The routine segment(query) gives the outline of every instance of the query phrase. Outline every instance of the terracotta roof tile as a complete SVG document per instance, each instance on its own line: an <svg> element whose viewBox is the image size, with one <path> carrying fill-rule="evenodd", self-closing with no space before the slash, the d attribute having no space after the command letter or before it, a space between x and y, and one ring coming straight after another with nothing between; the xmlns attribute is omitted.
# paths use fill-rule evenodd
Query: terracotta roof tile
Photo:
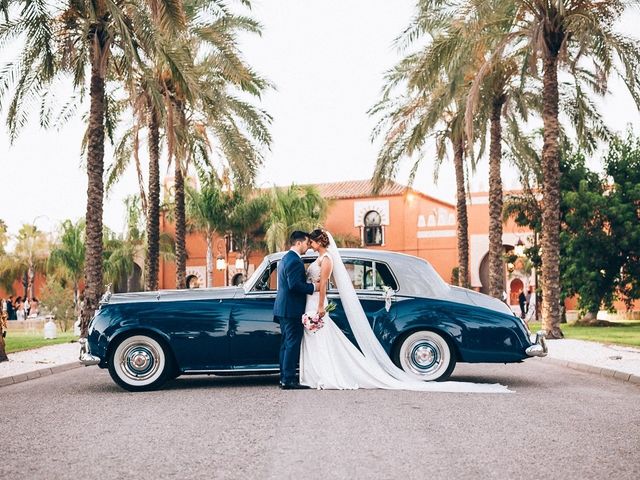
<svg viewBox="0 0 640 480"><path fill-rule="evenodd" d="M369 180L360 180L358 181L350 181L313 184L320 192L323 197L330 199L357 198L368 197L372 197L373 183ZM375 196L386 196L401 195L409 188L396 182L388 182Z"/></svg>

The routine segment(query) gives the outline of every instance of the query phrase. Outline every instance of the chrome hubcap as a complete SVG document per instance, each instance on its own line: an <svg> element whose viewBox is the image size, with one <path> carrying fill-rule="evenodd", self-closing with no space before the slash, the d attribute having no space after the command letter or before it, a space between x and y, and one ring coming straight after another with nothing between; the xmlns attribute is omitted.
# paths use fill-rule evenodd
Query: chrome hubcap
<svg viewBox="0 0 640 480"><path fill-rule="evenodd" d="M152 376L156 373L159 366L159 357L158 353L153 346L146 344L135 344L130 346L123 352L121 366L122 364L122 370L127 377L136 380L144 380Z"/></svg>
<svg viewBox="0 0 640 480"><path fill-rule="evenodd" d="M443 355L438 345L425 340L421 340L412 344L406 351L407 352L405 364L415 373L421 376L431 374L440 368Z"/></svg>

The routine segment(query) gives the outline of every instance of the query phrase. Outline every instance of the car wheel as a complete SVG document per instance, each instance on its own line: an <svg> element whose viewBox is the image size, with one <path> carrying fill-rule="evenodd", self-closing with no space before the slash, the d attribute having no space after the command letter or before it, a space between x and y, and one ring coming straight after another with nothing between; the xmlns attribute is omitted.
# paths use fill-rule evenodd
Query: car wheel
<svg viewBox="0 0 640 480"><path fill-rule="evenodd" d="M395 359L397 365L410 375L419 380L428 381L441 381L447 379L453 371L456 363L456 358L452 348L446 339L441 335L432 331L419 331L406 336L397 349Z"/></svg>
<svg viewBox="0 0 640 480"><path fill-rule="evenodd" d="M143 391L156 389L169 379L173 370L171 358L159 341L150 336L142 334L135 334L124 338L112 349L109 361L109 372L113 380L124 389L131 391Z"/></svg>

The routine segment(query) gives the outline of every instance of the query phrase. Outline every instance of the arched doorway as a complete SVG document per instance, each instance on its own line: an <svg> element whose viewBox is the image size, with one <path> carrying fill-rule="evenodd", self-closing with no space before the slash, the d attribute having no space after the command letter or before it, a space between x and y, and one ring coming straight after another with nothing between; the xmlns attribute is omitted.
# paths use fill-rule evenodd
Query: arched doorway
<svg viewBox="0 0 640 480"><path fill-rule="evenodd" d="M518 298L520 294L524 289L524 285L522 281L518 278L514 278L510 283L510 287L509 304L513 306L519 306Z"/></svg>

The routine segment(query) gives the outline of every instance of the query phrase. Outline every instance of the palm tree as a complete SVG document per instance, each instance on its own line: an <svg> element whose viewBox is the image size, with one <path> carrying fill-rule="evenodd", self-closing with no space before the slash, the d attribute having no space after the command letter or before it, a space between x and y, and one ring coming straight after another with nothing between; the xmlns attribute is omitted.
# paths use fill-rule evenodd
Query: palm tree
<svg viewBox="0 0 640 480"><path fill-rule="evenodd" d="M123 235L119 236L109 230L105 229L104 242L104 265L105 281L115 286L114 290L129 291L134 291L133 283L136 260L140 260L143 256L145 241L145 231L142 211L139 198L135 196L125 197L124 203L126 212L126 229ZM126 280L126 286L121 284Z"/></svg>
<svg viewBox="0 0 640 480"><path fill-rule="evenodd" d="M85 297L81 330L85 336L88 321L97 307L103 286L103 175L105 129L109 122L110 108L105 88L108 77L128 82L133 78L134 66L142 66L144 62L142 50L150 51L154 28L151 17L154 12L164 25L177 25L184 16L177 0L150 0L143 2L84 0L54 4L40 0L6 0L3 4L6 21L0 28L0 41L12 40L18 37L25 39L19 58L4 70L0 84L0 99L13 87L14 93L8 108L8 125L12 140L27 120L28 108L35 103L45 105L52 93L50 88L55 81L71 76L74 87L83 95L87 89L87 72L90 103L86 139L88 188L87 193L85 280ZM41 126L48 127L51 122L51 108L41 107ZM66 118L73 107L65 108L59 118ZM32 102L40 97L43 101Z"/></svg>
<svg viewBox="0 0 640 480"><path fill-rule="evenodd" d="M465 131L464 107L470 64L464 63L444 66L440 63L443 57L441 49L450 43L450 39L440 33L440 29L445 27L447 16L435 17L429 12L422 12L407 31L407 35L415 38L418 33L430 35L433 41L420 52L408 55L386 75L386 81L381 100L369 111L370 115L382 116L373 132L373 138L383 134L384 142L377 158L373 179L375 192L387 182L395 177L400 159L415 157L409 180L410 185L423 158L422 152L428 139L435 137L436 153L434 175L437 181L439 167L447 153L449 143L453 152L457 199L456 204L458 248L459 282L461 286L469 286L469 253L468 224L466 203L467 199L465 175L465 152L468 146ZM394 96L394 92L399 89L400 93ZM472 168L475 160L471 155Z"/></svg>
<svg viewBox="0 0 640 480"><path fill-rule="evenodd" d="M84 221L81 220L75 223L70 220L65 220L61 226L60 238L58 243L54 245L48 259L48 272L62 272L62 275L70 280L73 285L74 299L74 307L77 308L79 304L79 284L82 278L84 271L85 249L85 230Z"/></svg>
<svg viewBox="0 0 640 480"><path fill-rule="evenodd" d="M178 288L184 288L186 279L186 245L185 179L192 164L205 175L214 169L229 171L238 187L252 184L262 161L259 146L270 144L271 138L266 127L271 119L264 111L255 108L242 97L251 96L258 97L270 84L254 72L239 55L237 35L242 32L260 33L260 26L253 19L232 14L225 2L218 0L207 2L189 0L184 3L186 31L179 35L157 35L153 67L153 83L144 74L129 94L136 122L123 136L116 153L114 164L110 169L109 184L116 180L125 169L131 158L135 158L143 204L145 190L138 157L139 131L146 126L149 152L149 200L147 208L148 254L145 265L147 290L157 288L159 216L159 174L160 130L164 129L170 163L174 163L174 196L172 216L176 226L175 246L176 276ZM213 160L212 149L219 155L222 164L216 165ZM240 0L242 4L250 6L248 1Z"/></svg>
<svg viewBox="0 0 640 480"><path fill-rule="evenodd" d="M326 217L328 207L328 203L320 194L316 187L308 185L304 186L292 185L288 188L273 188L271 194L270 208L267 220L267 228L265 236L265 241L269 252L273 252L287 249L289 236L294 230L310 231L322 224Z"/></svg>
<svg viewBox="0 0 640 480"><path fill-rule="evenodd" d="M184 179L191 163L199 163L210 170L214 165L209 150L217 152L222 164L230 174L236 187L242 188L253 184L263 159L259 147L270 145L271 139L267 128L271 117L242 98L247 95L260 98L261 93L271 85L249 67L242 58L238 46L238 36L241 32L260 33L261 26L252 19L231 14L221 1L207 5L195 0L190 0L186 5L190 27L181 47L186 51L190 51L195 59L193 68L198 80L197 85L186 89L174 80L174 72L168 68L163 76L166 87L165 94L167 101L167 141L170 161L174 160L174 213L176 225L176 288L186 288L186 254L185 239L186 231Z"/></svg>
<svg viewBox="0 0 640 480"><path fill-rule="evenodd" d="M45 267L50 248L50 243L46 234L38 229L35 225L25 224L18 232L14 255L18 263L22 268L24 272L23 277L24 293L25 297L30 298L34 297L34 283L37 271L44 272Z"/></svg>
<svg viewBox="0 0 640 480"><path fill-rule="evenodd" d="M265 194L252 195L246 192L241 199L234 207L230 213L228 229L243 259L244 263L244 272L247 273L250 256L253 250L264 248L263 242L258 239L264 236L265 230L265 221L269 211L270 201L269 195Z"/></svg>
<svg viewBox="0 0 640 480"><path fill-rule="evenodd" d="M230 214L236 204L240 201L236 195L223 192L217 180L213 175L209 176L201 179L201 187L199 191L189 187L186 188L187 198L187 220L193 225L194 229L202 233L207 246L206 258L207 280L207 287L213 287L213 236L217 233L227 234Z"/></svg>
<svg viewBox="0 0 640 480"><path fill-rule="evenodd" d="M496 36L492 32L502 33L511 31L515 17L515 5L511 3L511 10L501 11L496 9L495 1L475 0L469 2L470 13L462 8L462 14L452 22L448 34L454 47L449 49L450 54L466 57L466 61L458 64L475 63L475 77L467 98L465 116L467 136L472 143L474 136L474 124L482 129L479 133L483 139L488 129L490 138L489 149L489 294L500 299L504 293L503 228L503 190L501 176L502 150L504 139L509 147L517 150L527 147L522 143L527 137L520 132L519 122L527 122L530 110L540 111L541 107L538 96L530 87L534 80L521 76L520 65L529 53L525 50L510 51L508 55L495 56ZM503 135L502 124L503 115L510 125L505 139Z"/></svg>
<svg viewBox="0 0 640 480"><path fill-rule="evenodd" d="M544 138L542 151L543 193L542 273L543 293L543 326L551 338L561 338L563 334L559 327L561 318L560 311L560 195L559 138L561 132L559 114L562 103L572 103L570 119L580 142L590 141L605 133L601 128L595 128L588 122L587 112L594 112L593 102L587 98L589 91L603 97L607 92L607 81L613 71L622 78L640 109L640 86L638 75L640 64L640 42L615 31L614 26L624 11L635 2L626 0L503 0L495 3L503 11L516 4L515 23L512 29L497 36L496 56L509 49L526 49L530 52L527 63L521 66L523 70L537 67L539 60L542 64L542 116L544 128ZM574 99L560 98L561 86L558 81L558 72L562 67L572 81Z"/></svg>

